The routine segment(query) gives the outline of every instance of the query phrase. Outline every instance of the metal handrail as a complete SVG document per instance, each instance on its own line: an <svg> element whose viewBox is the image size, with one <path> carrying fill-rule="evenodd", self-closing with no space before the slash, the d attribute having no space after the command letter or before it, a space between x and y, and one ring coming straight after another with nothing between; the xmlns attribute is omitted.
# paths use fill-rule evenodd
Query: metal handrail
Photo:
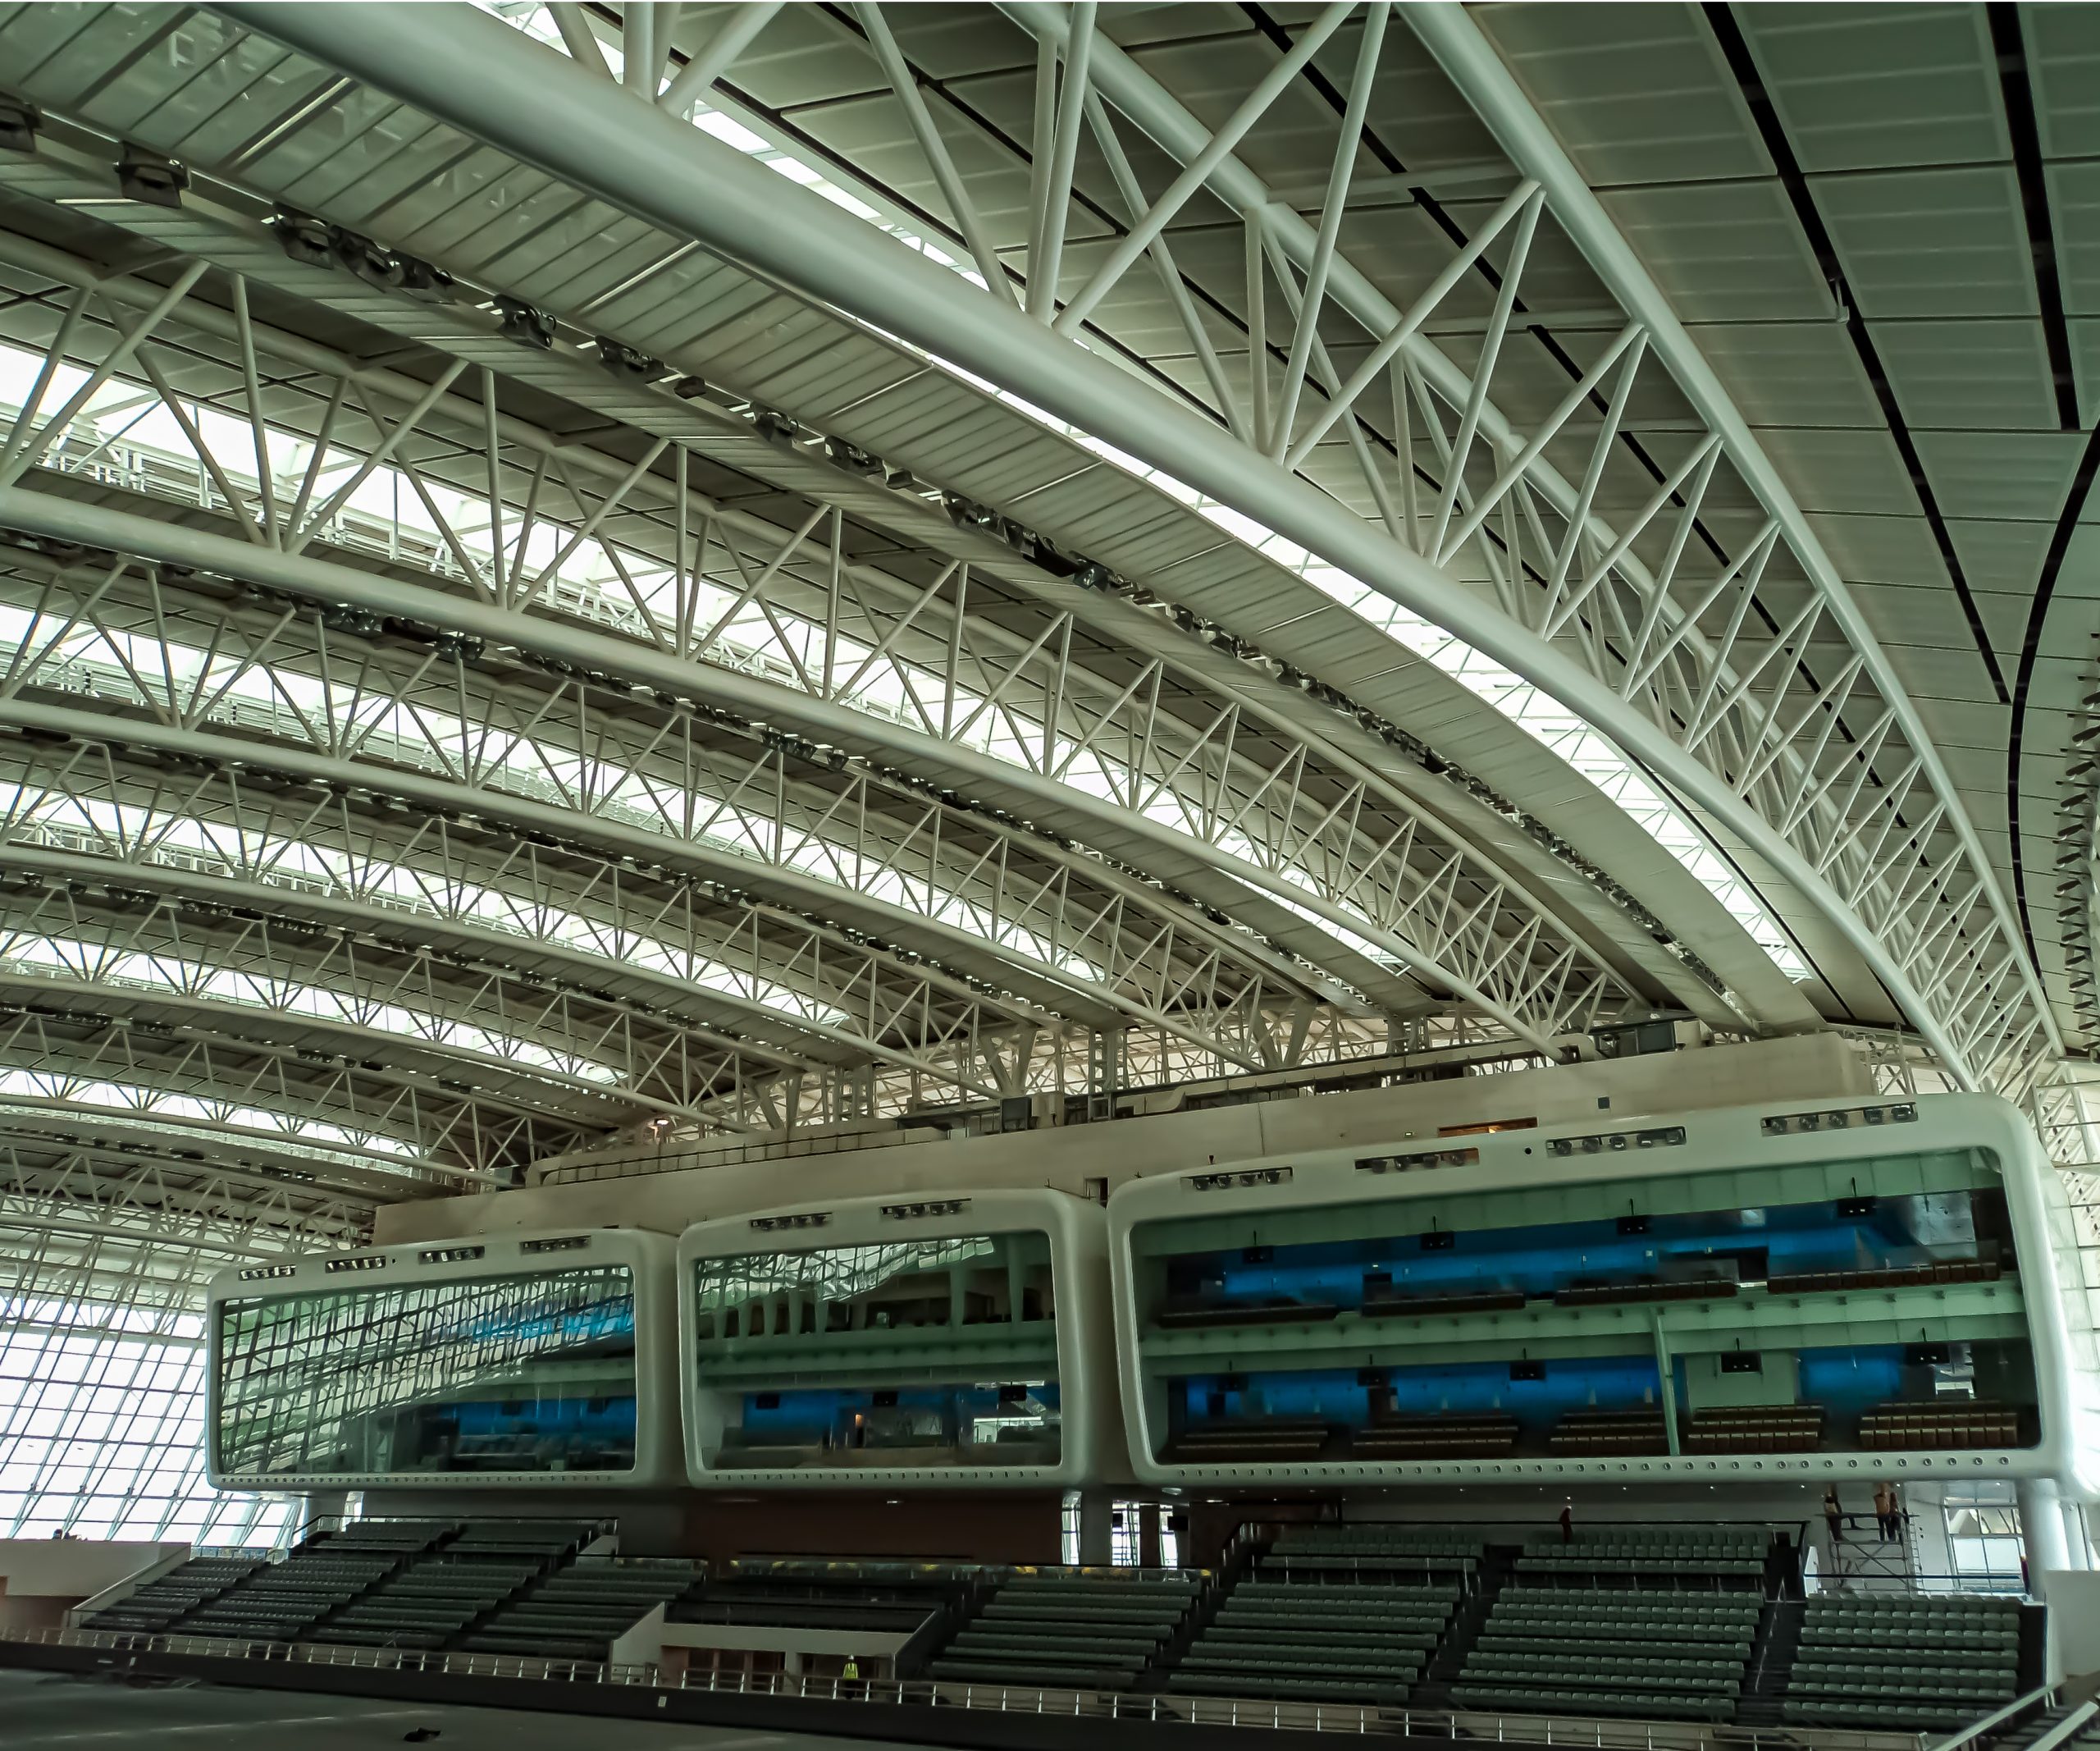
<svg viewBox="0 0 2100 1751"><path fill-rule="evenodd" d="M2024 1751L2054 1751L2084 1732L2100 1712L2100 1703L2089 1698L2068 1712L2061 1719L2032 1742Z"/></svg>
<svg viewBox="0 0 2100 1751"><path fill-rule="evenodd" d="M961 1708L993 1712L1401 1737L1473 1738L1556 1748L1556 1751L1929 1751L1920 1734L1679 1721L1650 1721L1172 1694L1052 1689L942 1681L812 1677L783 1672L682 1672L674 1681L654 1665L565 1661L526 1656L436 1652L73 1630L44 1630L0 1638L32 1644L253 1660L322 1666L576 1684L597 1684L863 1705Z"/></svg>
<svg viewBox="0 0 2100 1751"><path fill-rule="evenodd" d="M2011 1723L2035 1706L2051 1707L2059 1693L2057 1685L2046 1685L2021 1694L1983 1718L1971 1723L1929 1748L1929 1751L1955 1751Z"/></svg>

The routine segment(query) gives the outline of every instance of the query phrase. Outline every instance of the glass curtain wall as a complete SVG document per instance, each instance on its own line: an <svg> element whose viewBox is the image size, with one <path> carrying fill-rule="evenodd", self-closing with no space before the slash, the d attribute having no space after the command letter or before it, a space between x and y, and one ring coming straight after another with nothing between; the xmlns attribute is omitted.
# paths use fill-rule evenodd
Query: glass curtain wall
<svg viewBox="0 0 2100 1751"><path fill-rule="evenodd" d="M717 1429L705 1449L711 1466L806 1465L851 1466L901 1463L1054 1464L1061 1429L1049 1242L1039 1232L971 1236L704 1258L695 1262L694 1387L711 1405Z"/></svg>
<svg viewBox="0 0 2100 1751"><path fill-rule="evenodd" d="M1947 1538L1956 1585L1966 1591L2020 1591L2023 1580L2023 1536L2012 1485L2002 1482L1950 1487L1942 1498Z"/></svg>
<svg viewBox="0 0 2100 1751"><path fill-rule="evenodd" d="M203 1280L223 1260L107 1237L71 1240L48 1232L0 1233L6 1253L0 1259L0 1537L185 1541L208 1545L267 1547L281 1543L298 1521L296 1502L214 1492L204 1476L205 1326L199 1305Z"/></svg>
<svg viewBox="0 0 2100 1751"><path fill-rule="evenodd" d="M611 1472L632 1470L637 1437L633 1274L626 1266L595 1266L559 1272L229 1300L219 1306L220 1424L215 1432L219 1472L229 1476L302 1478L438 1473Z"/></svg>

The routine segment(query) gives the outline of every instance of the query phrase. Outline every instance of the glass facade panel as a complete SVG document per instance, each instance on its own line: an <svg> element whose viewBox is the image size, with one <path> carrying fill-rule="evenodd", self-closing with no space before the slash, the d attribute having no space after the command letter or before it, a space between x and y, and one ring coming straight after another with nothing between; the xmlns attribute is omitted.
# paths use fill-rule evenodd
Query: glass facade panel
<svg viewBox="0 0 2100 1751"><path fill-rule="evenodd" d="M635 1323L632 1273L623 1264L450 1282L425 1282L226 1301L218 1308L217 1469L227 1477L345 1477L432 1474L614 1472L634 1468L637 1429Z"/></svg>
<svg viewBox="0 0 2100 1751"><path fill-rule="evenodd" d="M185 1310L11 1297L0 1302L9 1323L0 1336L0 1537L103 1539L188 1539L208 1545L269 1545L279 1542L296 1519L295 1504L266 1497L217 1495L203 1476L204 1356L202 1317Z"/></svg>
<svg viewBox="0 0 2100 1751"><path fill-rule="evenodd" d="M1167 1460L1364 1462L2022 1447L2040 1439L2038 1395L2009 1214L1993 1164L1978 1151L1929 1151L1755 1176L1733 1173L1545 1186L1522 1196L1499 1192L1154 1221L1133 1232L1142 1361L1153 1391L1153 1451Z"/></svg>
<svg viewBox="0 0 2100 1751"><path fill-rule="evenodd" d="M1049 1246L1046 1235L1023 1232L716 1256L694 1261L696 1392L703 1397L703 1462L714 1467L1055 1464L1061 1421Z"/></svg>
<svg viewBox="0 0 2100 1751"><path fill-rule="evenodd" d="M2022 1529L2013 1485L2006 1482L1949 1486L1941 1502L1953 1591L2020 1593L2027 1585Z"/></svg>

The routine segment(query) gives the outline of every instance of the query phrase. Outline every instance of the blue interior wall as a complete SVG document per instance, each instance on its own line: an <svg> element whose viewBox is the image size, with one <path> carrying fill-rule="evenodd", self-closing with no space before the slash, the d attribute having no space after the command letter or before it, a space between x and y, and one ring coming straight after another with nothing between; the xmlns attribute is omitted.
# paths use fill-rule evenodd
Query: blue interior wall
<svg viewBox="0 0 2100 1751"><path fill-rule="evenodd" d="M1393 1410L1402 1415L1508 1410L1523 1421L1550 1422L1568 1410L1585 1408L1636 1408L1657 1401L1660 1378L1652 1355L1545 1363L1543 1380L1513 1380L1507 1362L1389 1368L1372 1370L1393 1396ZM1215 1420L1310 1418L1357 1426L1370 1420L1372 1386L1355 1370L1299 1370L1188 1376L1184 1385L1189 1424ZM1222 1410L1211 1410L1213 1394L1223 1396Z"/></svg>
<svg viewBox="0 0 2100 1751"><path fill-rule="evenodd" d="M1696 1274L1714 1262L1762 1251L1772 1273L1893 1266L1924 1256L1910 1219L1911 1200L1894 1199L1863 1216L1840 1217L1830 1203L1700 1213L1652 1218L1647 1233L1623 1236L1609 1220L1449 1232L1443 1245L1427 1249L1418 1236L1277 1246L1256 1260L1237 1250L1181 1255L1176 1274L1193 1273L1207 1304L1288 1299L1354 1307L1362 1303L1367 1273L1384 1273L1397 1292L1451 1293L1505 1287L1541 1296L1581 1281Z"/></svg>

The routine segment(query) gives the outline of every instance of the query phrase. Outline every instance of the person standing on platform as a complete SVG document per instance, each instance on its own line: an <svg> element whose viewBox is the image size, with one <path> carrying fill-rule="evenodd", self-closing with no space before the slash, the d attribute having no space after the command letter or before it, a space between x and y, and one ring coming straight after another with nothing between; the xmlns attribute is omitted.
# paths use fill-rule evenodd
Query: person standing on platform
<svg viewBox="0 0 2100 1751"><path fill-rule="evenodd" d="M1572 1513L1572 1501L1564 1504L1559 1517L1559 1524L1561 1530L1564 1543L1573 1543Z"/></svg>

